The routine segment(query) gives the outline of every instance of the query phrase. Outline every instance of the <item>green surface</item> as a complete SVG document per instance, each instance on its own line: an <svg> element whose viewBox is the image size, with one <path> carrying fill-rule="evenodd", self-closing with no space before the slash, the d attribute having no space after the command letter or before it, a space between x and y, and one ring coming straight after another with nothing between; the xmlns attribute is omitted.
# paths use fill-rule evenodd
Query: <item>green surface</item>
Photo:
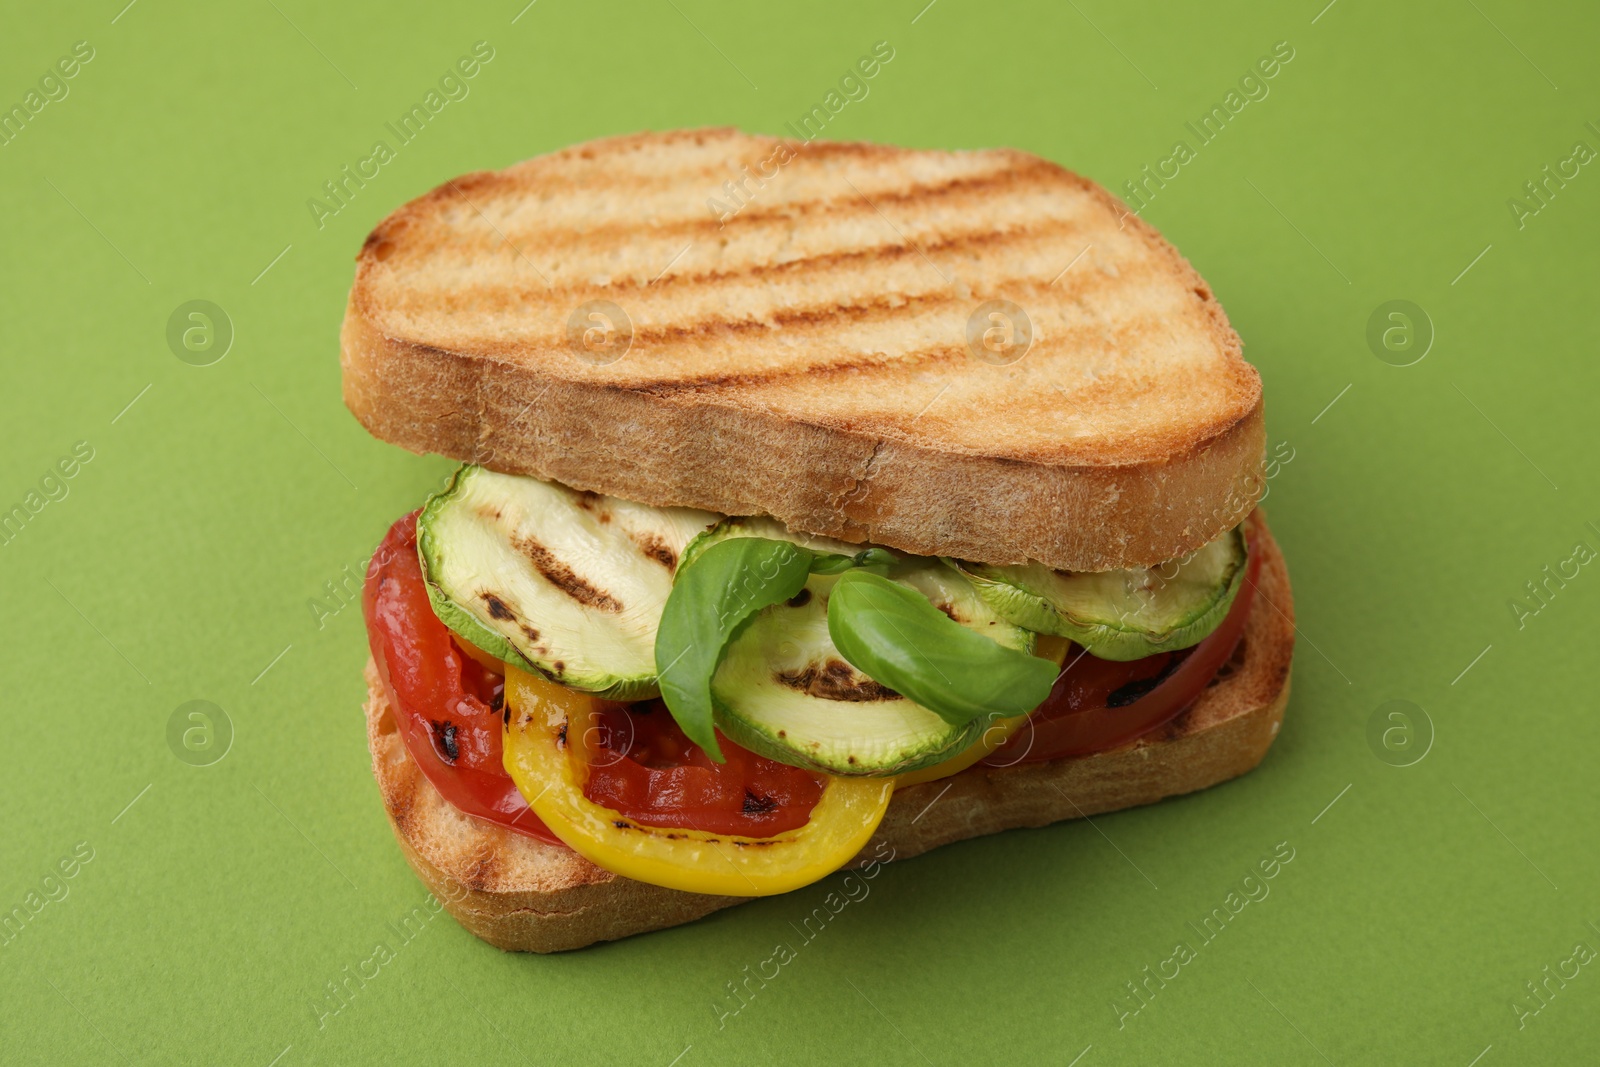
<svg viewBox="0 0 1600 1067"><path fill-rule="evenodd" d="M45 902L0 949L0 1061L97 1063L622 1062L662 1065L834 1062L1445 1064L1593 1063L1600 1040L1600 905L1593 663L1600 518L1595 452L1597 175L1592 164L1519 214L1506 201L1600 137L1593 11L1506 3L1177 5L1160 14L1097 0L1029 8L946 0L888 5L718 6L699 0L622 7L517 1L359 9L289 0L222 6L111 3L8 10L0 40L0 101L18 101L76 40L95 55L0 153L5 388L0 389L0 504L22 503L78 441L87 455L0 555L0 590L10 618L0 676L12 768L0 781L0 910ZM441 917L393 930L425 897L383 824L358 716L364 643L352 576L389 522L441 482L451 466L373 441L340 406L336 335L356 248L384 212L445 179L612 132L721 122L779 132L881 39L895 56L826 133L936 147L1015 145L1061 161L1114 188L1190 144L1146 211L1215 286L1266 382L1270 443L1282 449L1268 507L1293 569L1301 641L1284 733L1257 773L1195 797L1081 823L989 837L884 869L806 939L798 930L839 879L673 930L554 959L501 955ZM481 39L495 58L321 230L305 203ZM1422 362L1397 368L1368 349L1368 317L1392 299L1420 304L1438 333ZM193 367L168 349L168 317L191 299L224 307L235 334L221 362ZM1295 54L1210 144L1186 130L1282 40ZM1382 747L1392 700L1422 708L1436 736L1422 761ZM207 739L190 701L212 701L231 724L231 748L209 767L176 758ZM1207 944L1191 928L1237 888L1258 895ZM1126 985L1171 958L1177 974L1134 1015ZM377 965L340 1012L317 1018L326 984ZM726 990L747 968L774 973L739 1012ZM1294 858L1248 878L1281 841Z"/></svg>

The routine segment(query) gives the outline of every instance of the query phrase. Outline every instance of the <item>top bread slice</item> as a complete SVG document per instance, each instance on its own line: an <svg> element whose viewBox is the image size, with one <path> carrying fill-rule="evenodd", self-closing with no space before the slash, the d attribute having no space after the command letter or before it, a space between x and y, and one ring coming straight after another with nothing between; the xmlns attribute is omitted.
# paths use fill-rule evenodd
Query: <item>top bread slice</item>
<svg viewBox="0 0 1600 1067"><path fill-rule="evenodd" d="M1097 184L1020 150L942 152L698 130L609 138L450 182L403 206L378 225L362 247L342 333L344 397L357 418L378 437L399 445L656 505L686 505L732 514L770 514L800 531L997 564L1037 561L1062 570L1109 570L1175 559L1217 537L1249 511L1264 441L1260 380L1207 284L1161 236Z"/></svg>

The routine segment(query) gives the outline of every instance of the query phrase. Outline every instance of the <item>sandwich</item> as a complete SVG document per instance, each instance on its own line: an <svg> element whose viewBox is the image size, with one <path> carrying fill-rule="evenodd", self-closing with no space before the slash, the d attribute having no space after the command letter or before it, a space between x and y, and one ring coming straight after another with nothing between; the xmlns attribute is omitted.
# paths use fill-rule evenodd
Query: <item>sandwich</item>
<svg viewBox="0 0 1600 1067"><path fill-rule="evenodd" d="M378 439L461 463L445 484L389 529L371 559L362 596L369 637L367 734L381 799L404 858L464 928L504 950L560 951L687 922L721 908L976 836L1109 812L1205 788L1255 768L1278 732L1287 698L1295 624L1286 567L1262 514L1264 433L1261 381L1208 285L1156 231L1095 183L1019 150L943 152L699 130L609 138L445 183L384 218L362 246L340 338L344 400Z"/></svg>

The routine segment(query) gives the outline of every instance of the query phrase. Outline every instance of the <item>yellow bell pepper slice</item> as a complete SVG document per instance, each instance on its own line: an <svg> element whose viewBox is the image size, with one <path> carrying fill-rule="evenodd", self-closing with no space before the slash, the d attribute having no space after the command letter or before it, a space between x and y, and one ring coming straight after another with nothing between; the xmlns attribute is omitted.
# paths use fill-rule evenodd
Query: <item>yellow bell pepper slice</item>
<svg viewBox="0 0 1600 1067"><path fill-rule="evenodd" d="M504 766L531 807L550 830L579 854L612 873L646 883L689 892L746 897L783 893L809 884L839 869L866 845L885 813L894 787L894 780L830 778L806 825L772 837L752 838L641 825L584 797L583 789L588 773L583 743L599 701L507 665L505 693L510 710L504 730Z"/></svg>

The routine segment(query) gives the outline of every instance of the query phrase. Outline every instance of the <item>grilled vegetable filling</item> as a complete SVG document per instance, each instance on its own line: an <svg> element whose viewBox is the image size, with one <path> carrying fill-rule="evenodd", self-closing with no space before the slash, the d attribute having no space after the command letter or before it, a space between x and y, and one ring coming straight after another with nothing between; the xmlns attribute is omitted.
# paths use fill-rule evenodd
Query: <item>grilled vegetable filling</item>
<svg viewBox="0 0 1600 1067"><path fill-rule="evenodd" d="M419 555L436 614L466 642L521 670L597 697L625 702L660 696L688 738L720 762L719 733L766 758L839 777L891 777L939 765L962 753L998 721L1013 722L1046 700L1063 657L1033 655L1039 634L1068 639L1101 660L1136 660L1197 646L1226 618L1243 579L1248 550L1241 527L1183 559L1149 569L1088 574L1053 571L1038 565L1002 567L910 556L884 548L793 534L772 518L728 518L690 509L652 507L468 465L424 508L417 523Z"/></svg>
<svg viewBox="0 0 1600 1067"><path fill-rule="evenodd" d="M1153 569L1074 575L1037 566L991 567L794 534L771 518L731 518L689 509L652 507L468 465L417 514L395 523L369 570L363 601L374 655L408 751L448 801L466 814L581 853L616 874L689 891L745 895L786 891L837 870L870 839L895 790L985 765L1082 755L1127 742L1188 708L1233 653L1245 626L1256 563L1242 526L1186 558Z"/></svg>

